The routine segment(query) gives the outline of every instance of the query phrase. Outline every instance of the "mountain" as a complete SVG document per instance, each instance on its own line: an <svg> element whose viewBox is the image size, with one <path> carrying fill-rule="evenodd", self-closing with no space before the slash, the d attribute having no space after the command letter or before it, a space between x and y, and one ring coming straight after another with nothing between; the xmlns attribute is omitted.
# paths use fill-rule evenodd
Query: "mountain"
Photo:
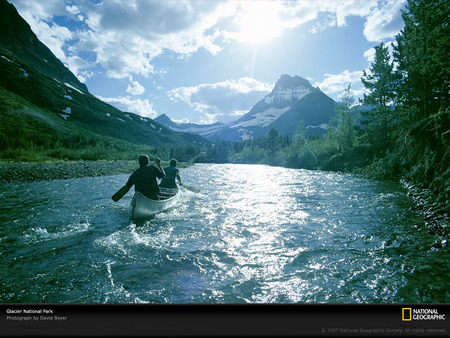
<svg viewBox="0 0 450 338"><path fill-rule="evenodd" d="M322 135L326 132L327 124L334 114L335 110L335 102L320 90L316 88L303 98L294 103L289 110L271 123L269 128L274 128L278 130L280 134L283 134L292 136L295 132L299 124L299 119L303 120L304 125L306 129L306 136L311 135Z"/></svg>
<svg viewBox="0 0 450 338"><path fill-rule="evenodd" d="M285 74L280 77L271 93L255 104L249 112L237 120L229 124L227 129L222 130L220 136L225 139L229 139L234 140L238 138L243 139L266 135L273 128L277 129L280 134L287 135L292 137L302 120L307 130L307 136L312 135L323 135L326 130L326 126L330 119L334 114L334 101L323 93L318 89L313 88L309 81L301 77L297 76L292 77Z"/></svg>
<svg viewBox="0 0 450 338"><path fill-rule="evenodd" d="M159 146L180 147L210 143L206 139L190 133L176 132L153 120L128 112L123 112L90 94L87 87L43 44L39 40L26 22L22 19L13 5L4 0L0 0L0 142L2 149L47 146L53 143L70 143L70 140L91 139L95 143L119 144L127 145L131 144L155 147Z"/></svg>
<svg viewBox="0 0 450 338"><path fill-rule="evenodd" d="M162 114L155 118L155 121L172 129L177 129L179 125L171 120L166 114Z"/></svg>
<svg viewBox="0 0 450 338"><path fill-rule="evenodd" d="M224 123L217 122L213 124L205 124L183 123L177 123L173 121L165 114L162 114L153 120L175 131L191 133L201 135L202 137L209 138L209 136L213 135L224 127Z"/></svg>
<svg viewBox="0 0 450 338"><path fill-rule="evenodd" d="M228 141L237 141L267 135L272 128L277 129L280 134L292 137L302 121L306 131L305 136L322 135L326 132L327 124L335 113L335 101L313 86L304 78L297 76L292 77L286 74L277 81L272 92L254 105L249 112L233 122L227 124L201 125L175 123L166 116L161 116L155 119L173 130L181 130L196 133L213 141L220 139Z"/></svg>

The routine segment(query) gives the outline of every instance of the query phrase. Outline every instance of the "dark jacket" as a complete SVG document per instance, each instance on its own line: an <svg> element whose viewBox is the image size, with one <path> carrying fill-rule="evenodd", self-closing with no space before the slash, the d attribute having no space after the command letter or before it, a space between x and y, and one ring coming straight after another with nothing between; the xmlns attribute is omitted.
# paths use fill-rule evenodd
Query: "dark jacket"
<svg viewBox="0 0 450 338"><path fill-rule="evenodd" d="M145 196L152 199L158 199L157 194L160 190L156 178L164 178L165 173L156 167L154 166L143 166L134 171L129 178L126 185L131 188L131 186L135 185L135 191L139 192Z"/></svg>
<svg viewBox="0 0 450 338"><path fill-rule="evenodd" d="M165 173L165 177L161 180L160 187L168 188L173 189L178 189L178 186L175 179L179 174L179 169L174 166L169 166L165 168L164 169Z"/></svg>

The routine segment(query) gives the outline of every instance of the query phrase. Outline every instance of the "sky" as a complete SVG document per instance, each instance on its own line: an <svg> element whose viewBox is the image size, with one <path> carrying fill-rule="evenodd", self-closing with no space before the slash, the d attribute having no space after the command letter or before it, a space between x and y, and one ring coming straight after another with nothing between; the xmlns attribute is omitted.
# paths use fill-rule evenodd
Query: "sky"
<svg viewBox="0 0 450 338"><path fill-rule="evenodd" d="M207 123L233 121L249 111L258 101L271 92L277 80L284 74L303 77L336 101L340 101L343 93L350 84L355 99L361 98L365 90L360 80L363 72L373 63L374 47L383 42L391 49L397 35L404 25L401 13L407 0L324 0L276 1L250 0L241 1L187 0L7 0L13 4L40 40L87 86L90 93L121 110L152 118L165 114L176 122Z"/></svg>

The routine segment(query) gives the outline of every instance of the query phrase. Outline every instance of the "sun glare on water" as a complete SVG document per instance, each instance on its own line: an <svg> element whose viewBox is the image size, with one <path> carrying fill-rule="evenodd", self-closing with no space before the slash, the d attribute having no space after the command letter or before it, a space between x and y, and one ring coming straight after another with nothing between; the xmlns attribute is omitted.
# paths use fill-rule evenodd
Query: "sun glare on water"
<svg viewBox="0 0 450 338"><path fill-rule="evenodd" d="M260 44L265 42L280 35L284 29L283 25L278 16L278 10L274 7L278 4L271 2L259 1L251 2L250 1L242 3L242 12L237 19L237 25L239 30L237 34L238 40L255 44Z"/></svg>

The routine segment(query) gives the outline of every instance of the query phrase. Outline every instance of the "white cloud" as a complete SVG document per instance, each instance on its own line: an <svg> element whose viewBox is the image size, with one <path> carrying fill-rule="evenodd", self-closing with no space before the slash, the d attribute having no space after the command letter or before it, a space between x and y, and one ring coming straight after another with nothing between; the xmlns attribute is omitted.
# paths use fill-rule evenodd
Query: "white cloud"
<svg viewBox="0 0 450 338"><path fill-rule="evenodd" d="M281 11L283 19L288 21L290 23L285 28L294 28L317 19L311 31L313 33L323 30L329 27L339 26L337 27L346 26L346 17L355 16L365 17L370 14L372 8L376 7L378 0L340 0L318 1L309 0L309 1L286 2L283 10Z"/></svg>
<svg viewBox="0 0 450 338"><path fill-rule="evenodd" d="M130 78L130 82L131 82L128 86L126 90L126 92L131 94L134 95L140 95L144 93L145 92L145 88L137 81L133 81L131 77Z"/></svg>
<svg viewBox="0 0 450 338"><path fill-rule="evenodd" d="M203 48L214 54L218 53L221 49L214 41L218 35L205 32L214 26L222 15L220 10L223 6L221 2L205 1L138 1L134 2L124 1L105 1L93 7L92 5L82 7L90 30L82 33L83 38L78 45L79 50L95 51L97 55L97 60L107 71L107 75L114 78L124 78L136 73L146 77L155 72L151 61L165 50L169 50L181 54L189 54Z"/></svg>
<svg viewBox="0 0 450 338"><path fill-rule="evenodd" d="M125 1L84 2L75 1L69 5L60 0L33 1L25 0L10 0L21 15L30 25L41 41L49 47L55 55L75 72L79 69L68 62L69 52L63 48L71 43L71 52L77 53L85 51L96 53L96 62L101 64L107 72L108 76L114 78L124 78L134 74L148 76L155 71L151 62L153 58L161 54L164 49L183 54L189 54L203 48L216 55L221 49L214 41L218 35L213 32L205 33L224 15L230 15L225 2L207 1ZM69 18L78 22L82 20L84 25L77 30L59 26L52 21L55 15L65 15Z"/></svg>
<svg viewBox="0 0 450 338"><path fill-rule="evenodd" d="M215 114L208 113L204 113L204 116L200 118L200 124L212 124L218 121Z"/></svg>
<svg viewBox="0 0 450 338"><path fill-rule="evenodd" d="M349 16L356 16L366 18L364 34L368 41L377 41L381 42L384 39L394 38L403 27L403 21L401 15L401 9L405 6L406 0L389 1L375 0L333 0L329 1L300 1L296 2L288 9L291 16L295 17L296 21L292 21L290 27L297 26L308 21L318 19L314 27L311 32L317 32L333 26L346 26L346 21ZM320 18L319 14L323 14Z"/></svg>
<svg viewBox="0 0 450 338"><path fill-rule="evenodd" d="M374 62L375 58L375 48L370 48L370 49L363 53L364 56L367 60L370 63ZM393 46L393 42L391 41L383 44L387 47L388 47L390 59L391 61L394 59L393 56L394 47Z"/></svg>
<svg viewBox="0 0 450 338"><path fill-rule="evenodd" d="M331 15L325 15L324 18L323 18L316 20L316 21L313 27L309 32L313 34L324 30L330 27L336 26L336 19Z"/></svg>
<svg viewBox="0 0 450 338"><path fill-rule="evenodd" d="M189 55L203 49L216 56L231 40L251 40L252 34L259 34L252 28L255 24L263 31L267 38L280 36L285 30L296 28L308 22L313 22L312 32L335 26L345 26L348 17L355 16L366 18L364 33L369 42L394 37L403 26L400 11L406 0L392 1L369 0L289 1L176 1L128 1L120 0L96 1L84 1L74 0L70 2L58 0L35 1L23 0L10 0L29 24L42 42L81 79L84 69L100 64L110 78L126 78L133 75L148 77L157 72L153 59L167 51L172 52L178 56ZM67 27L57 25L52 21L56 15L67 16ZM82 63L79 59L84 51L91 54L90 62ZM78 25L75 30L74 23Z"/></svg>
<svg viewBox="0 0 450 338"><path fill-rule="evenodd" d="M347 88L348 84L352 84L359 83L363 73L362 71L358 71L350 72L347 69L339 74L325 74L326 78L321 82L314 85L317 86L325 93L329 95L332 94L344 91Z"/></svg>
<svg viewBox="0 0 450 338"><path fill-rule="evenodd" d="M369 63L372 63L374 61L375 57L375 48L371 48L365 52L363 53L365 54L363 54L365 58L366 58Z"/></svg>
<svg viewBox="0 0 450 338"><path fill-rule="evenodd" d="M173 100L179 100L187 103L197 111L203 113L205 117L203 121L216 122L219 116L223 121L248 111L257 102L270 92L273 88L273 84L262 83L252 78L244 77L237 80L229 80L221 82L209 84L201 84L197 86L176 88L168 92L169 97Z"/></svg>
<svg viewBox="0 0 450 338"><path fill-rule="evenodd" d="M38 20L50 21L54 15L63 15L65 10L65 6L64 1L58 0L35 1L25 0L8 0L19 12L22 17L30 24L31 23L27 21L32 17L38 18Z"/></svg>
<svg viewBox="0 0 450 338"><path fill-rule="evenodd" d="M66 6L66 11L70 13L75 16L78 16L80 14L80 10L77 5L72 5L70 6Z"/></svg>
<svg viewBox="0 0 450 338"><path fill-rule="evenodd" d="M364 34L368 41L380 42L386 39L394 38L400 31L403 28L404 24L401 14L401 10L404 6L407 0L400 0L396 1L389 1L383 2L381 6L375 8L367 18L367 20L364 26Z"/></svg>
<svg viewBox="0 0 450 338"><path fill-rule="evenodd" d="M357 16L364 17L368 15L373 7L377 6L377 0L355 0L353 1L342 0L338 1L333 1L329 2L330 10L335 13L338 26L346 26L346 18L350 16Z"/></svg>
<svg viewBox="0 0 450 338"><path fill-rule="evenodd" d="M68 66L71 71L80 79L80 78L84 79L86 78L80 74L82 74L81 69L89 68L91 65L90 63L83 59L78 56L69 56L65 58L65 62ZM84 81L79 80L83 83Z"/></svg>
<svg viewBox="0 0 450 338"><path fill-rule="evenodd" d="M107 76L114 78L123 78L131 76L133 74L139 74L146 77L153 73L154 67L150 62L152 58L161 52L160 49L136 37L129 36L127 37L122 37L123 40L113 32L109 32L98 34L91 32L84 32L82 41L77 46L80 51L91 51L95 52L97 57L96 61L102 65L107 71Z"/></svg>
<svg viewBox="0 0 450 338"><path fill-rule="evenodd" d="M123 111L130 112L137 114L143 117L155 118L158 114L153 108L153 104L149 103L148 99L140 100L142 99L133 99L128 96L125 97L107 98L97 95L96 97L103 101L108 103Z"/></svg>

